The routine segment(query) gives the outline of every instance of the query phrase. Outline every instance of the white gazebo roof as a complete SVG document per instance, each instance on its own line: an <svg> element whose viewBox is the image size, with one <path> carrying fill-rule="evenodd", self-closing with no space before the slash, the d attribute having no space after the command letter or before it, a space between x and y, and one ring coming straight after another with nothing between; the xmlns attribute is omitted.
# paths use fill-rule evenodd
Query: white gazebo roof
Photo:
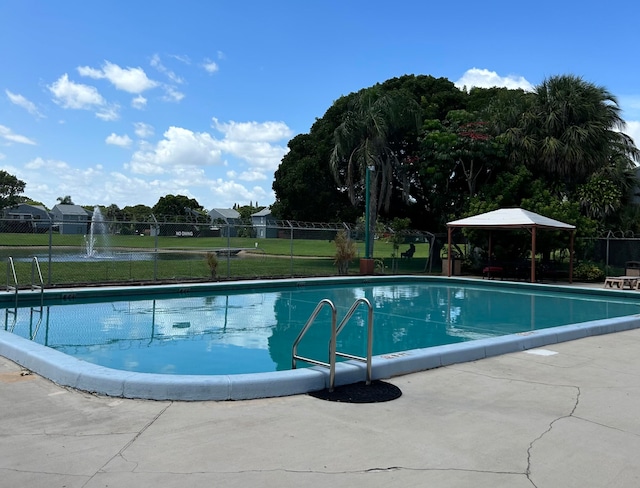
<svg viewBox="0 0 640 488"><path fill-rule="evenodd" d="M505 208L446 223L448 227L487 228L487 229L514 228L530 228L534 227L548 229L572 230L576 227L520 208Z"/></svg>

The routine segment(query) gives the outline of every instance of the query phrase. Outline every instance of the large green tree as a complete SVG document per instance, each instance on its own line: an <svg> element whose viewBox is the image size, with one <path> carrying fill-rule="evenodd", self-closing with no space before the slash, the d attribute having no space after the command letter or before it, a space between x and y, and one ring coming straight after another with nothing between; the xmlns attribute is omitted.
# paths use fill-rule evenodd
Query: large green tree
<svg viewBox="0 0 640 488"><path fill-rule="evenodd" d="M20 200L20 194L24 191L26 184L15 176L3 170L0 170L0 210L6 207L10 207L16 205Z"/></svg>
<svg viewBox="0 0 640 488"><path fill-rule="evenodd" d="M122 209L123 219L125 220L137 222L145 222L150 220L150 217L153 211L151 207L141 204L133 206L126 206Z"/></svg>
<svg viewBox="0 0 640 488"><path fill-rule="evenodd" d="M394 187L398 182L394 175L402 172L402 163L406 160L403 148L403 139L409 131L417 131L420 113L418 104L402 92L385 92L377 86L361 91L353 100L341 124L334 130L334 145L330 160L331 168L337 183L345 188L353 205L364 199L370 198L370 214L366 216L366 225L371 229L375 228L376 217L379 209L389 210ZM402 178L401 182L403 194L409 195L407 187L408 181ZM370 194L365 194L368 186Z"/></svg>
<svg viewBox="0 0 640 488"><path fill-rule="evenodd" d="M161 197L151 210L158 220L177 219L179 220L186 219L190 216L189 210L203 210L199 203L195 199L191 199L183 195L176 195L168 194L168 195Z"/></svg>
<svg viewBox="0 0 640 488"><path fill-rule="evenodd" d="M277 171L274 186L278 216L302 220L345 220L347 207L361 217L365 204L365 178L367 165L376 168L371 175L372 205L382 220L410 217L414 227L443 232L445 222L450 218L466 215L474 209L530 205L531 201L542 202L551 196L558 205L564 202L572 211L563 216L571 217L577 208L591 222L585 228L592 229L595 220L604 228L638 228L630 209L630 198L637 183L634 161L640 156L633 142L623 131L623 122L616 99L608 90L571 75L553 76L530 92L502 88L459 90L447 79L411 75L396 78L339 98L313 126L309 134L303 134L290 141L290 149ZM418 113L425 122L419 131L397 121L395 107L418 107ZM313 215L313 219L305 219L299 215Z"/></svg>
<svg viewBox="0 0 640 488"><path fill-rule="evenodd" d="M316 120L309 133L297 136L289 144L290 149L276 172L273 187L276 194L276 201L272 208L274 214L281 218L290 218L298 220L332 221L337 219L352 222L364 212L364 179L354 174L352 187L346 184L348 161L347 157L338 163L340 175L339 184L331 175L330 159L335 146L334 132L355 112L356 101L366 89L337 99L322 117ZM396 131L389 138L389 150L396 155L398 163L387 176L390 189L387 204L380 199L381 213L385 219L410 217L415 225L422 225L424 204L423 191L418 173L418 129L413 123L411 129ZM421 118L443 118L450 110L464 108L465 95L448 79L422 75L406 75L388 80L373 87L380 95L388 94L397 99L404 98L406 107L416 107Z"/></svg>
<svg viewBox="0 0 640 488"><path fill-rule="evenodd" d="M498 174L506 168L506 163L503 144L491 134L490 122L481 119L479 113L473 113L463 110L454 110L449 113L444 121L430 120L424 123L420 139L421 145L419 168L422 187L426 190L425 194L427 203L426 211L431 215L430 221L441 227L449 219L455 217L467 209L469 198L476 195L488 184L495 180Z"/></svg>
<svg viewBox="0 0 640 488"><path fill-rule="evenodd" d="M577 185L586 182L591 175L608 164L612 158L626 157L630 165L639 154L630 138L620 131L625 126L617 100L607 89L572 75L562 75L548 78L535 88L532 104L522 115L517 126L508 129L504 136L510 144L512 158L524 161L535 174L543 174L563 180L568 191L574 190Z"/></svg>

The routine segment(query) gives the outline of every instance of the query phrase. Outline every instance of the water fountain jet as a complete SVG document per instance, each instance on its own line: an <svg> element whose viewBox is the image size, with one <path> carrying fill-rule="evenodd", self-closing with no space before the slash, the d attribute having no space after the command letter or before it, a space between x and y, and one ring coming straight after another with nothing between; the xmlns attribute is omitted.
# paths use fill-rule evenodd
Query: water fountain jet
<svg viewBox="0 0 640 488"><path fill-rule="evenodd" d="M89 230L89 234L85 236L85 258L110 258L111 256L109 251L108 238L108 232L107 225L101 212L100 208L97 205L94 209ZM99 248L102 252L97 252Z"/></svg>

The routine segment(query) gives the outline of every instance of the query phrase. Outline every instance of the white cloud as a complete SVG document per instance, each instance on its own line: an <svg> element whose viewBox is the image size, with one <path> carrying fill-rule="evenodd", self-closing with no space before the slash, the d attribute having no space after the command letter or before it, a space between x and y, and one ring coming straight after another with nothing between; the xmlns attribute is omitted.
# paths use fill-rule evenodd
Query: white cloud
<svg viewBox="0 0 640 488"><path fill-rule="evenodd" d="M115 145L121 147L126 148L130 147L133 141L129 136L125 134L126 135L121 136L114 133L111 133L105 140L106 144Z"/></svg>
<svg viewBox="0 0 640 488"><path fill-rule="evenodd" d="M107 177L101 164L86 167L76 168L64 161L38 157L24 164L17 176L28 184L26 188L28 195L51 206L55 205L57 198L64 195L71 195L74 201L79 204L91 204L102 203L105 190L111 184Z"/></svg>
<svg viewBox="0 0 640 488"><path fill-rule="evenodd" d="M283 122L279 122L269 121L261 123L253 121L251 122L239 122L231 121L227 123L221 123L215 116L212 120L212 127L224 134L225 138L236 141L268 141L272 142L284 139L289 139L292 135L291 129Z"/></svg>
<svg viewBox="0 0 640 488"><path fill-rule="evenodd" d="M181 62L186 65L190 65L191 63L191 59L186 55L178 55L170 54L168 56Z"/></svg>
<svg viewBox="0 0 640 488"><path fill-rule="evenodd" d="M208 73L212 74L218 71L219 69L218 64L206 57L201 65Z"/></svg>
<svg viewBox="0 0 640 488"><path fill-rule="evenodd" d="M623 132L631 137L635 143L636 147L640 147L640 121L626 121L626 126L623 130Z"/></svg>
<svg viewBox="0 0 640 488"><path fill-rule="evenodd" d="M30 101L22 95L13 93L8 90L4 90L7 96L12 103L23 108L33 115L39 118L44 118L44 115L41 114L34 103Z"/></svg>
<svg viewBox="0 0 640 488"><path fill-rule="evenodd" d="M147 99L141 95L139 95L133 99L131 103L132 107L141 110L145 107L147 103Z"/></svg>
<svg viewBox="0 0 640 488"><path fill-rule="evenodd" d="M207 133L196 133L184 128L170 127L164 134L164 139L148 150L141 150L134 153L131 161L127 166L132 172L140 174L161 174L167 172L180 172L185 166L190 167L213 165L218 165L222 164L220 143Z"/></svg>
<svg viewBox="0 0 640 488"><path fill-rule="evenodd" d="M168 85L166 85L163 87L165 91L165 96L163 96L163 100L171 102L180 102L185 96L184 94L178 91L174 88Z"/></svg>
<svg viewBox="0 0 640 488"><path fill-rule="evenodd" d="M273 196L261 187L254 187L250 189L234 181L225 181L221 179L216 179L209 183L208 191L213 197L216 207L231 207L233 203L240 202L258 201L261 202L273 200Z"/></svg>
<svg viewBox="0 0 640 488"><path fill-rule="evenodd" d="M198 133L179 127L170 127L157 144L143 147L134 154L128 166L134 173L147 174L162 174L168 172L175 174L185 167L220 166L225 164L223 153L242 159L248 167L240 173L240 179L250 181L267 180L265 172L270 172L276 169L288 148L272 143L289 138L293 133L283 122L252 122L240 123L236 122L222 123L213 118L214 127L224 135L223 139L218 139L207 133ZM146 126L139 126L140 134L145 132Z"/></svg>
<svg viewBox="0 0 640 488"><path fill-rule="evenodd" d="M623 112L625 118L637 120L640 116L640 96L619 96L618 99L619 105Z"/></svg>
<svg viewBox="0 0 640 488"><path fill-rule="evenodd" d="M119 119L119 105L115 104L107 106L102 108L96 112L96 117L102 120L107 121L114 121Z"/></svg>
<svg viewBox="0 0 640 488"><path fill-rule="evenodd" d="M289 140L293 134L290 128L283 122L268 121L263 123L253 122L244 122L240 123L232 121L225 123L219 122L217 118L212 118L212 126L225 136L221 144L224 151L239 157L256 166L253 170L259 169L264 170L275 170L288 150L285 146L276 145L272 143L283 140ZM261 179L256 173L245 173L253 176L244 178L253 180Z"/></svg>
<svg viewBox="0 0 640 488"><path fill-rule="evenodd" d="M3 125L0 125L0 139L4 139L10 143L17 143L31 145L36 145L36 142L31 139L27 137L22 135L16 134L9 128Z"/></svg>
<svg viewBox="0 0 640 488"><path fill-rule="evenodd" d="M8 171L27 183L27 194L51 207L57 203L57 198L64 195L71 195L73 201L81 205L109 205L114 203L121 207L140 204L152 206L163 196L170 194L184 195L190 198L196 198L205 208L224 207L232 207L234 203L254 201L267 202L274 200L273 192L258 186L248 187L239 182L214 175L216 168L177 164L168 171L150 176L128 173L126 164L124 170L107 171L102 165L96 164L86 167L84 162L77 167L65 161L41 158L39 157L15 167L5 166ZM208 139L203 135L190 133L188 137L180 137L179 131L167 130L166 141L187 140L191 137L202 142ZM157 158L166 157L159 149ZM159 148L165 147L158 143ZM185 154L186 149L180 151Z"/></svg>
<svg viewBox="0 0 640 488"><path fill-rule="evenodd" d="M498 75L495 71L491 71L484 69L473 68L466 71L463 75L455 84L459 89L477 87L481 88L502 87L513 89L522 89L526 91L532 91L534 87L523 76L509 75L505 77Z"/></svg>
<svg viewBox="0 0 640 488"><path fill-rule="evenodd" d="M236 176L238 180L245 181L263 181L268 180L266 176L263 172L255 171L245 171Z"/></svg>
<svg viewBox="0 0 640 488"><path fill-rule="evenodd" d="M79 75L90 77L96 79L106 79L114 85L117 89L125 91L129 93L139 94L147 90L158 86L158 82L149 79L143 69L139 67L133 68L129 67L123 68L106 60L101 70L96 69L89 67L77 67Z"/></svg>
<svg viewBox="0 0 640 488"><path fill-rule="evenodd" d="M2 153L0 153L0 160L2 160L6 158L6 155Z"/></svg>
<svg viewBox="0 0 640 488"><path fill-rule="evenodd" d="M26 169L41 170L46 169L65 170L70 169L69 165L65 162L56 160L45 160L39 157L26 163L25 166Z"/></svg>
<svg viewBox="0 0 640 488"><path fill-rule="evenodd" d="M154 54L152 57L150 62L151 66L155 68L160 72L166 75L171 81L175 83L180 84L184 83L184 80L171 70L164 66L158 54Z"/></svg>
<svg viewBox="0 0 640 488"><path fill-rule="evenodd" d="M135 133L139 138L144 139L148 139L154 135L154 130L152 126L148 124L142 122L134 123L134 127Z"/></svg>
<svg viewBox="0 0 640 488"><path fill-rule="evenodd" d="M51 92L54 96L54 101L63 108L76 109L83 109L87 110L106 105L104 98L99 93L95 87L87 85L75 83L69 80L68 76L65 72L58 80L48 87Z"/></svg>

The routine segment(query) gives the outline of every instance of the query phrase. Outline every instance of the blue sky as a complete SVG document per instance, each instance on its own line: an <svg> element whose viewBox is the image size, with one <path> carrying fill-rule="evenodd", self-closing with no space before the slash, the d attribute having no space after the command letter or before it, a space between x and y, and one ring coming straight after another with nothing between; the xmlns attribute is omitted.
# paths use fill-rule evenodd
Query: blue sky
<svg viewBox="0 0 640 488"><path fill-rule="evenodd" d="M422 0L387 2L375 0L271 1L157 0L153 2L9 0L0 3L0 167L26 182L25 195L52 207L60 196L70 195L80 205L153 205L165 194L187 195L208 209L250 204L271 205L273 176L292 136L306 132L339 96L406 74L442 76L460 85L532 87L552 75L573 74L605 87L617 97L628 125L626 131L640 145L640 90L638 61L640 1L622 0L601 4L540 0L534 4L499 1L426 2Z"/></svg>

